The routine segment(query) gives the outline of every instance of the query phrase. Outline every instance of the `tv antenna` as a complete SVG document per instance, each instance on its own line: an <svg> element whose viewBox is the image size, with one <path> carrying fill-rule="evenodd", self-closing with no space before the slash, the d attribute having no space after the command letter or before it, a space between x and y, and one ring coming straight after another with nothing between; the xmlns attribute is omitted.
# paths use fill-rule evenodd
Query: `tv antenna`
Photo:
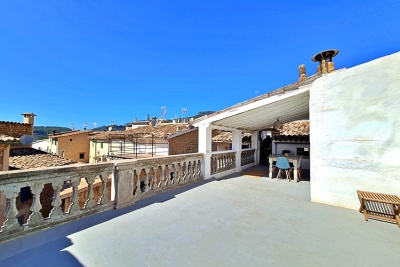
<svg viewBox="0 0 400 267"><path fill-rule="evenodd" d="M114 124L114 122L117 122L113 120L115 119L112 119L111 122L111 126L115 125Z"/></svg>
<svg viewBox="0 0 400 267"><path fill-rule="evenodd" d="M72 132L74 129L75 131L75 127L74 123L71 123Z"/></svg>
<svg viewBox="0 0 400 267"><path fill-rule="evenodd" d="M96 122L93 122L93 128L96 128L97 124Z"/></svg>
<svg viewBox="0 0 400 267"><path fill-rule="evenodd" d="M87 122L83 122L84 129L87 129Z"/></svg>
<svg viewBox="0 0 400 267"><path fill-rule="evenodd" d="M182 108L182 120L184 123L184 117L187 112L187 108Z"/></svg>
<svg viewBox="0 0 400 267"><path fill-rule="evenodd" d="M161 109L161 118L164 119L167 112L167 107L166 106L162 106Z"/></svg>
<svg viewBox="0 0 400 267"><path fill-rule="evenodd" d="M182 108L182 114L185 115L183 114L187 113L187 108Z"/></svg>

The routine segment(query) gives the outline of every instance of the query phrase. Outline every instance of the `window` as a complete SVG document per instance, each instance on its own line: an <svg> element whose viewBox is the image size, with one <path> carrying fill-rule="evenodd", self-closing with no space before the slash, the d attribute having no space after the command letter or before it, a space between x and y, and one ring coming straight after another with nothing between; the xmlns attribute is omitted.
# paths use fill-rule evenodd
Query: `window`
<svg viewBox="0 0 400 267"><path fill-rule="evenodd" d="M72 141L72 139L69 140Z"/></svg>
<svg viewBox="0 0 400 267"><path fill-rule="evenodd" d="M79 153L79 159L84 159L84 153Z"/></svg>
<svg viewBox="0 0 400 267"><path fill-rule="evenodd" d="M103 148L103 142L100 143L100 148Z"/></svg>
<svg viewBox="0 0 400 267"><path fill-rule="evenodd" d="M297 148L297 155L301 155L305 157L304 158L308 159L309 157L309 148Z"/></svg>

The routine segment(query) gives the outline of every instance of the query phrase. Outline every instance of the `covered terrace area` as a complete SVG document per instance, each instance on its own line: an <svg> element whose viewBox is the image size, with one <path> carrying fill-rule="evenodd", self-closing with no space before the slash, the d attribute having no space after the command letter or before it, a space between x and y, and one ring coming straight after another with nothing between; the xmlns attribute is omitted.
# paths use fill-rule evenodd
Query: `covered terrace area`
<svg viewBox="0 0 400 267"><path fill-rule="evenodd" d="M0 244L0 266L159 266L389 266L399 262L400 234L396 225L372 220L365 222L362 214L352 210L310 202L309 182L303 182L294 187L282 180L263 177L254 178L236 173L217 179L202 180L139 201L134 205L121 209L102 212L8 241ZM251 167L259 170L262 166Z"/></svg>
<svg viewBox="0 0 400 267"><path fill-rule="evenodd" d="M249 100L212 114L199 118L191 123L194 126L199 128L199 152L204 154L203 169L205 179L221 177L260 164L268 164L268 160L269 154L282 154L282 149L275 152L273 148L267 152L262 144L262 132L269 131L274 131L274 124L279 120L280 123L286 123L309 118L309 110L310 88L312 88L312 82L322 75L316 74L301 81ZM230 151L212 151L212 131L215 129L232 132L232 146ZM243 148L242 143L242 133L251 133L251 146L248 148ZM297 181L297 161L294 159L294 180ZM297 156L296 151L291 151L292 156ZM270 169L269 176L272 177L272 169Z"/></svg>

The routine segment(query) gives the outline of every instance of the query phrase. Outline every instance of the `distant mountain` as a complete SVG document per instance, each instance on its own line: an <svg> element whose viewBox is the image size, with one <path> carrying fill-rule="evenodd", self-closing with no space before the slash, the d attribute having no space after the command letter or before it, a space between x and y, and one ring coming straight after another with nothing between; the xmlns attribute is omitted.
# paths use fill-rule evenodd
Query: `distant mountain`
<svg viewBox="0 0 400 267"><path fill-rule="evenodd" d="M214 111L199 111L197 115L193 116L194 119L207 115L214 113L216 112Z"/></svg>
<svg viewBox="0 0 400 267"><path fill-rule="evenodd" d="M108 130L110 126L102 126L98 127L91 129L89 130L98 131L108 131ZM113 125L112 128L113 126L113 131L117 131L119 130L121 131L126 129L127 128L123 125Z"/></svg>
<svg viewBox="0 0 400 267"><path fill-rule="evenodd" d="M49 134L51 134L54 129L57 132L62 132L71 131L71 129L66 127L52 126L34 126L34 140L36 140L47 139Z"/></svg>

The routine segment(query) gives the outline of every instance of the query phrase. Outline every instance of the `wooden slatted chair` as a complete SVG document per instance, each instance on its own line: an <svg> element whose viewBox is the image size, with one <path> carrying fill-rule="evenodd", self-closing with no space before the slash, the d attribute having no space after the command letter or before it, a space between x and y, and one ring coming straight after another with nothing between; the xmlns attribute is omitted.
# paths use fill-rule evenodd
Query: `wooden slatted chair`
<svg viewBox="0 0 400 267"><path fill-rule="evenodd" d="M362 191L356 190L361 204L359 211L363 213L366 221L368 221L368 218L372 218L392 222L396 223L400 229L400 221L399 217L400 209L400 199L398 196L394 195L379 193Z"/></svg>

